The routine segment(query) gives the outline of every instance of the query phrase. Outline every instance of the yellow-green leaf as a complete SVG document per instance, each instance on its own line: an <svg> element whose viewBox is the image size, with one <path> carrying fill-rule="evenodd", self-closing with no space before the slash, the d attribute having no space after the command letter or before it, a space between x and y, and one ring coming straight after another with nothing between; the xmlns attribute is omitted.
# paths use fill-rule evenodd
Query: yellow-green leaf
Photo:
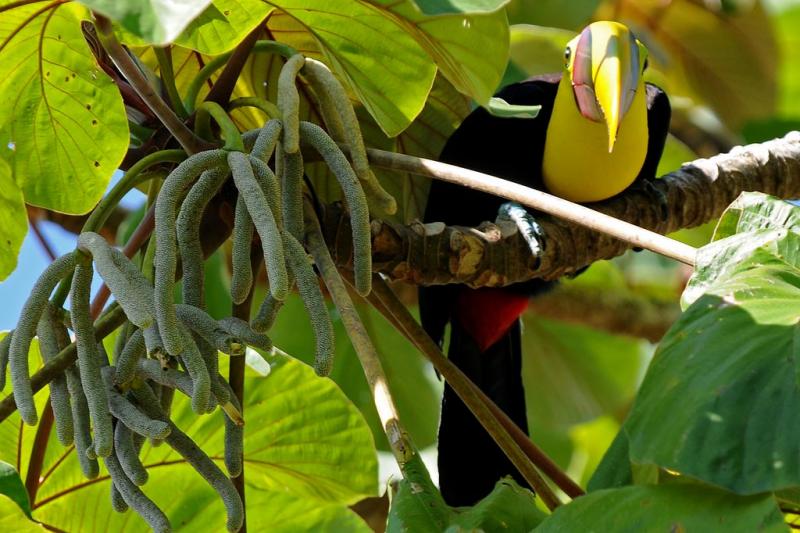
<svg viewBox="0 0 800 533"><path fill-rule="evenodd" d="M126 153L129 141L126 115L120 94L112 81L97 64L84 38L80 25L81 19L88 17L88 12L78 4L33 3L5 11L0 18L0 156L10 164L13 178L22 190L27 203L69 213L83 213L92 208L103 194L110 178ZM0 0L0 6L11 2Z"/></svg>

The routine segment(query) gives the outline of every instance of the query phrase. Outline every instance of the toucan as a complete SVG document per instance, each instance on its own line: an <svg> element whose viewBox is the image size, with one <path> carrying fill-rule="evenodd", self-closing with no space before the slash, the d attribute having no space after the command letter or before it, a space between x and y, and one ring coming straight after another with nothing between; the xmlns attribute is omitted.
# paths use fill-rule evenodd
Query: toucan
<svg viewBox="0 0 800 533"><path fill-rule="evenodd" d="M506 86L496 96L513 105L542 106L536 118L501 118L480 107L473 111L450 136L440 156L441 161L504 178L583 204L608 199L633 186L651 185L667 137L671 108L665 92L642 79L648 63L646 48L627 27L617 22L601 21L590 24L566 45L563 72L539 76ZM442 346L446 327L450 323L449 358L474 382L524 431L528 431L521 367L521 331L519 318L526 308L529 298L548 289L552 283L534 280L498 288L471 289L457 284L423 287L418 291L422 326ZM440 488L445 501L452 506L472 505L492 491L498 479L509 475L526 487L522 477L449 386L445 383L438 439ZM431 184L424 221L475 227L495 218L505 199L440 181Z"/></svg>

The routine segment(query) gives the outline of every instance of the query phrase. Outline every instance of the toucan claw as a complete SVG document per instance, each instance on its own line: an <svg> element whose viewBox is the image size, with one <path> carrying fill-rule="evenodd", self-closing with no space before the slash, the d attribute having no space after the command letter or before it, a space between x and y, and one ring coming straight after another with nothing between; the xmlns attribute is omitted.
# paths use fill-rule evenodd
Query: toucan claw
<svg viewBox="0 0 800 533"><path fill-rule="evenodd" d="M646 196L649 202L654 202L657 206L659 210L659 222L666 222L669 214L669 208L667 196L661 188L656 185L654 177L651 179L642 179L635 182L630 188L641 193Z"/></svg>
<svg viewBox="0 0 800 533"><path fill-rule="evenodd" d="M513 222L517 227L520 233L527 243L532 255L537 259L537 267L540 260L546 249L546 240L544 232L542 228L536 220L523 206L516 202L511 201L501 205L498 210L497 222L506 221Z"/></svg>

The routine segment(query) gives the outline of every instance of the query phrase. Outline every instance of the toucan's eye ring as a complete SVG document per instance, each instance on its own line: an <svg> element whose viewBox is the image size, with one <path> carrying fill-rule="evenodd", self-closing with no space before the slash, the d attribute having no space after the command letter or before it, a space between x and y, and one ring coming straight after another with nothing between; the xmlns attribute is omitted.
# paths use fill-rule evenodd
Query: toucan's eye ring
<svg viewBox="0 0 800 533"><path fill-rule="evenodd" d="M570 60L571 56L571 48L569 47L568 46L565 50L564 56L565 58L565 62L568 64Z"/></svg>

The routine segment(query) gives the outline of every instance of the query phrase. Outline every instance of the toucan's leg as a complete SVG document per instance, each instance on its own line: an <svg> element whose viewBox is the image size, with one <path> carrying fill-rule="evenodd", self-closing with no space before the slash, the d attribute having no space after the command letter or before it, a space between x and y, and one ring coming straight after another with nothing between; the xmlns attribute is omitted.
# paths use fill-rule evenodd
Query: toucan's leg
<svg viewBox="0 0 800 533"><path fill-rule="evenodd" d="M532 255L538 259L546 249L546 242L544 233L541 227L533 216L522 206L516 202L511 201L503 204L498 208L497 221L510 221L515 223L518 229L530 248Z"/></svg>

